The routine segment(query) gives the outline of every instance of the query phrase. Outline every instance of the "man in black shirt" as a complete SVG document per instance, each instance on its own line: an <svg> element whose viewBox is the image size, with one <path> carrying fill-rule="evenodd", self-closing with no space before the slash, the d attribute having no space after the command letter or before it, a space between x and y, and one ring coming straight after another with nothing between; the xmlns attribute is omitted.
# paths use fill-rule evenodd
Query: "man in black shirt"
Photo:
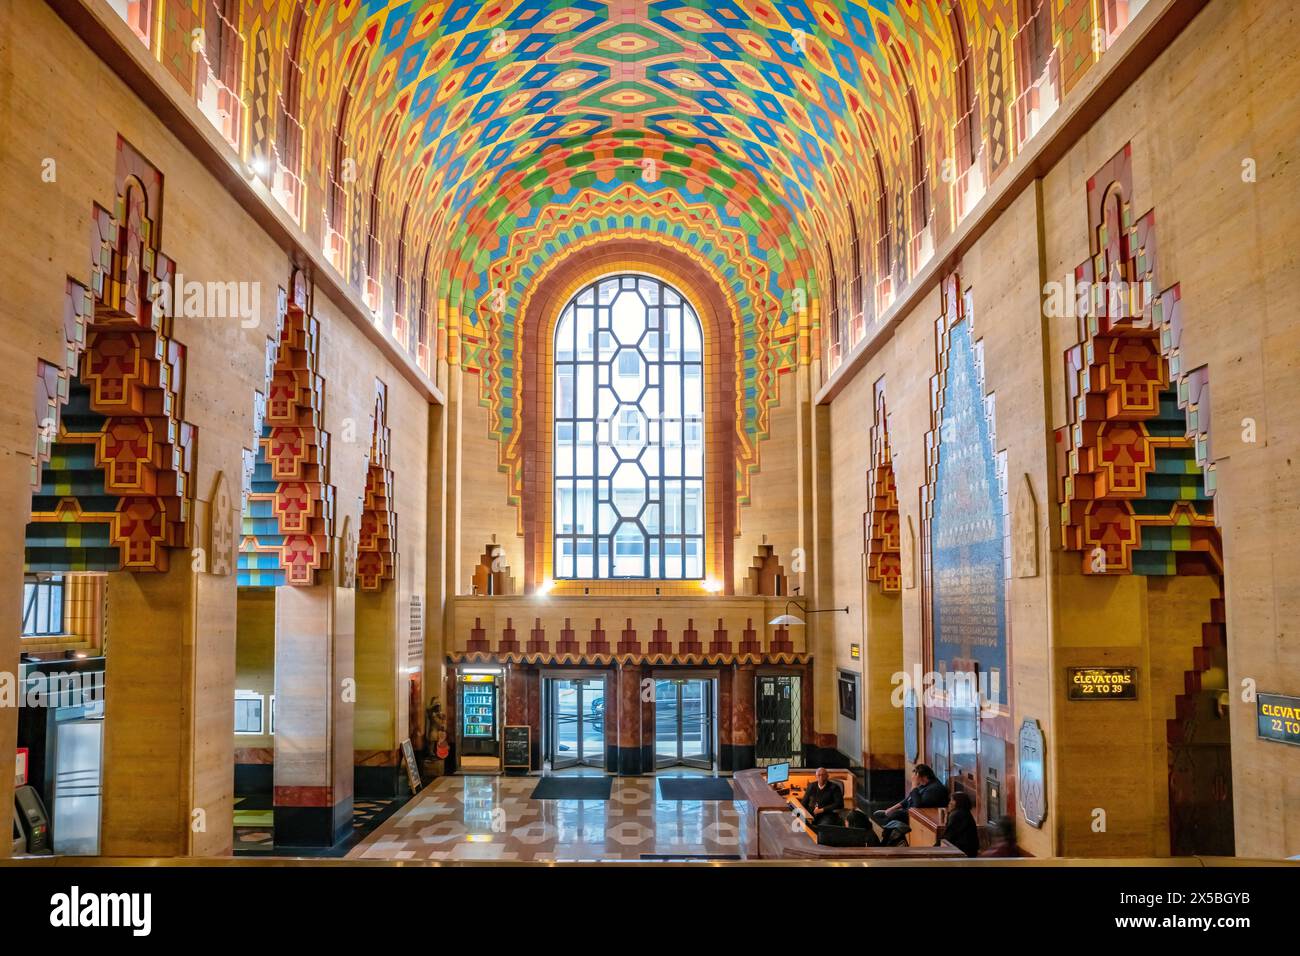
<svg viewBox="0 0 1300 956"><path fill-rule="evenodd" d="M932 808L947 807L949 800L949 794L945 785L938 781L932 769L926 764L917 764L912 773L913 788L903 800L886 809L875 811L872 815L873 821L883 828L892 821L908 825L910 808Z"/></svg>
<svg viewBox="0 0 1300 956"><path fill-rule="evenodd" d="M818 768L814 782L808 785L802 797L802 805L812 817L813 826L838 823L838 813L844 808L843 788L837 782L830 780L826 768Z"/></svg>

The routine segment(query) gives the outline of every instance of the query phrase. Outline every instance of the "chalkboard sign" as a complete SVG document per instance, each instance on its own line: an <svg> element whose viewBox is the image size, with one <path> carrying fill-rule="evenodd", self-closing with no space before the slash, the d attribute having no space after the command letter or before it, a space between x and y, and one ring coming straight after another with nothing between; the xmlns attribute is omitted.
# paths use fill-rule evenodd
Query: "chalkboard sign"
<svg viewBox="0 0 1300 956"><path fill-rule="evenodd" d="M531 770L531 728L526 725L508 725L503 728L504 732L504 754L503 767L508 768L517 768L526 771Z"/></svg>
<svg viewBox="0 0 1300 956"><path fill-rule="evenodd" d="M422 786L422 782L411 741L408 737L402 741L401 746L403 760L406 770L410 787L412 794L418 793Z"/></svg>
<svg viewBox="0 0 1300 956"><path fill-rule="evenodd" d="M1300 698L1269 694L1257 694L1257 737L1264 739L1291 744L1300 745Z"/></svg>

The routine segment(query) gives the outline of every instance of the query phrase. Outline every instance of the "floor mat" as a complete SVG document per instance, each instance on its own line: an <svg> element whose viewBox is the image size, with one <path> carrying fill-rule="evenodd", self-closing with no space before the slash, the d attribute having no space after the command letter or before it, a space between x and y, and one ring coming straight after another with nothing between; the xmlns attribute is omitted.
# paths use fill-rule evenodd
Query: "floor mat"
<svg viewBox="0 0 1300 956"><path fill-rule="evenodd" d="M724 778L708 777L659 777L658 782L661 799L667 801L734 801L735 796L730 780Z"/></svg>
<svg viewBox="0 0 1300 956"><path fill-rule="evenodd" d="M531 794L532 800L590 800L609 801L612 790L612 778L608 776L560 777L543 777Z"/></svg>

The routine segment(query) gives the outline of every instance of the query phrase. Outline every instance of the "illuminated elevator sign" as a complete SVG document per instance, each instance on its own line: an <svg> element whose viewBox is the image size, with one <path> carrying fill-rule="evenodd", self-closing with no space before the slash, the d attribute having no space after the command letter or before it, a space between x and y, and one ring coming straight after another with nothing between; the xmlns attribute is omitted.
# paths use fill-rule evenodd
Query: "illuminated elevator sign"
<svg viewBox="0 0 1300 956"><path fill-rule="evenodd" d="M1297 745L1300 745L1300 698L1269 694L1257 694L1257 734L1259 738Z"/></svg>
<svg viewBox="0 0 1300 956"><path fill-rule="evenodd" d="M1073 667L1067 669L1068 700L1135 700L1137 696L1136 667Z"/></svg>

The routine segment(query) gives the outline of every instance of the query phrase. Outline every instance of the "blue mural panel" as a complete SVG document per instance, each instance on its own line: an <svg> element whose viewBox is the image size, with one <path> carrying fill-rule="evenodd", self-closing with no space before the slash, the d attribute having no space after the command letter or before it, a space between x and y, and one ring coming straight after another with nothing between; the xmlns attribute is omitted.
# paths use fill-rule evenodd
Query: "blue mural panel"
<svg viewBox="0 0 1300 956"><path fill-rule="evenodd" d="M944 391L935 499L931 523L932 605L934 668L951 671L956 660L977 661L982 689L990 701L1006 702L1006 647L1004 502L998 479L993 437L977 368L969 320L963 319L950 329L947 374Z"/></svg>

